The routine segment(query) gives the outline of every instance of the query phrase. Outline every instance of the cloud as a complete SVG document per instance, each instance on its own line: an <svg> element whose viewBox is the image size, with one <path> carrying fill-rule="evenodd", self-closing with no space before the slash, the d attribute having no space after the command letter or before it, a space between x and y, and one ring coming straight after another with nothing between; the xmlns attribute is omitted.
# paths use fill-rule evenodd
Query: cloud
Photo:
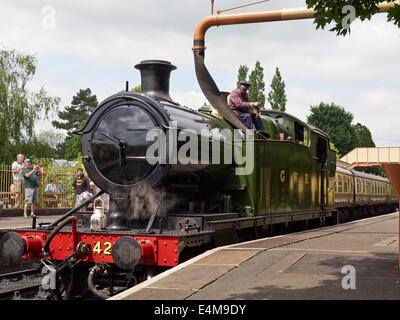
<svg viewBox="0 0 400 320"><path fill-rule="evenodd" d="M143 59L167 59L178 67L171 77L171 96L177 101L185 105L196 108L205 102L195 76L191 49L193 32L197 22L210 13L210 1L186 0L111 1L101 0L96 1L16 0L5 0L0 5L0 28L8 31L0 34L0 46L38 55L39 64L33 86L45 85L50 95L62 97L62 105L68 104L79 89L90 87L93 93L98 95L99 101L122 89L126 79L134 86L140 82L139 73L132 67ZM400 65L396 63L400 50L400 30L386 21L386 14L379 14L370 21L354 22L351 27L351 35L344 38L326 30L316 30L311 20L264 23L250 25L211 27L206 34L206 64L221 90L234 90L239 65L246 64L252 69L256 61L260 61L264 69L264 79L266 83L266 96L276 67L279 67L287 88L288 106L287 111L304 120L311 104L317 104L322 101L341 105L354 114L355 120L369 127L378 144L390 144L397 129L390 119L384 131L374 119L382 121L387 113L393 119L400 117L400 109L396 103L398 94L397 77L400 72ZM280 0L248 8L252 10L304 6L304 1L292 0ZM44 30L43 21L47 16L42 12L43 6L53 6L55 10L55 29ZM238 5L238 0L218 0L215 9L229 8ZM377 115L377 110L385 110L382 114Z"/></svg>

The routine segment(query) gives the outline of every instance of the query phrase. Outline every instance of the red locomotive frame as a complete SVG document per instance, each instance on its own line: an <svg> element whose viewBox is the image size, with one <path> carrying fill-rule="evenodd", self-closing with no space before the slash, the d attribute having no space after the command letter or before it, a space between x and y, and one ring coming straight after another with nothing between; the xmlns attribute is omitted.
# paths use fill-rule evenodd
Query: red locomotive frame
<svg viewBox="0 0 400 320"><path fill-rule="evenodd" d="M171 267L176 266L179 262L179 237L165 236L159 236L137 235L118 233L119 234L92 232L94 233L77 232L75 219L71 232L60 232L52 239L47 257L49 260L63 260L74 252L79 242L90 246L90 253L83 261L87 262L102 263L115 263L112 254L112 249L116 241L120 238L125 236L134 238L139 244L141 248L141 258L138 264ZM10 230L22 237L26 244L26 249L23 258L43 258L43 248L46 240L51 231L40 231Z"/></svg>

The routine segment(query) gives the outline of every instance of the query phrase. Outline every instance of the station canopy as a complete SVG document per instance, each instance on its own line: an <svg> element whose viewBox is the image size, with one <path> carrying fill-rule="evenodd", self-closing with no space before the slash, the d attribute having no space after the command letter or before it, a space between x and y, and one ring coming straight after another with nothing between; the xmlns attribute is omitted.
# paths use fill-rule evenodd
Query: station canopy
<svg viewBox="0 0 400 320"><path fill-rule="evenodd" d="M353 150L339 160L346 162L350 165L350 168L358 167L375 166L379 165L382 167L396 192L398 198L400 198L400 147L376 147L372 148L357 148Z"/></svg>

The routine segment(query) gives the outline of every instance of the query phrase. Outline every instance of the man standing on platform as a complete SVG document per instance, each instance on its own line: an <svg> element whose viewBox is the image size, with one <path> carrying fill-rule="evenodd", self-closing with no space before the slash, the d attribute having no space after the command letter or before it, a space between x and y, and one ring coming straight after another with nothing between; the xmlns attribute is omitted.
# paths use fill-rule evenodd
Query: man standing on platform
<svg viewBox="0 0 400 320"><path fill-rule="evenodd" d="M234 90L229 97L229 101L228 105L231 110L251 129L253 128L253 121L256 129L257 130L265 132L265 129L258 112L254 111L252 107L259 107L261 102L249 102L247 91L250 86L250 82L246 81L240 81L239 87Z"/></svg>
<svg viewBox="0 0 400 320"><path fill-rule="evenodd" d="M24 187L24 178L22 172L24 168L24 155L22 154L18 154L17 157L17 161L13 161L11 169L12 169L13 183L14 186L16 191L15 192L15 203L14 208L18 208L23 187Z"/></svg>
<svg viewBox="0 0 400 320"><path fill-rule="evenodd" d="M38 176L40 173L40 169L39 165L35 165L32 169L32 164L30 159L24 159L24 168L22 171L23 176L25 180L25 195L24 218L28 218L27 212L29 203L31 206L31 217L35 216L34 212L37 204L39 201L39 188L38 190L39 185Z"/></svg>

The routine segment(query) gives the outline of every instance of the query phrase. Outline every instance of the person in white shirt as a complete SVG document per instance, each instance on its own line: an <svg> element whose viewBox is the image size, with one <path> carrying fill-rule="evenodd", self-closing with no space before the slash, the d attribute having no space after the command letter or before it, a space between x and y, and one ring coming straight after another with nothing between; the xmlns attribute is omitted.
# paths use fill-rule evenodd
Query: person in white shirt
<svg viewBox="0 0 400 320"><path fill-rule="evenodd" d="M45 189L45 192L57 192L57 186L54 182L54 178L53 180L52 178L49 184L48 183Z"/></svg>
<svg viewBox="0 0 400 320"><path fill-rule="evenodd" d="M20 197L21 195L22 190L24 187L24 178L22 174L22 170L24 169L24 160L25 158L23 154L18 154L17 157L17 161L13 161L11 169L12 169L13 181L14 186L16 190L15 203L14 208L19 208Z"/></svg>

